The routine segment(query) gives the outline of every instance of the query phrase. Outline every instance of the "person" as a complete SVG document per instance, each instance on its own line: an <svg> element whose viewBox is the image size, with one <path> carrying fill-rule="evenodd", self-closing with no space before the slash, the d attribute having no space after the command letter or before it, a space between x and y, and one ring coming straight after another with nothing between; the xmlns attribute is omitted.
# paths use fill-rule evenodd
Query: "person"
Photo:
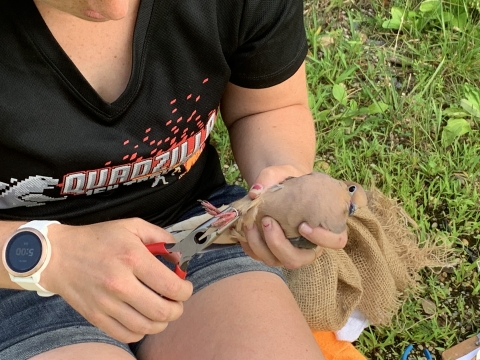
<svg viewBox="0 0 480 360"><path fill-rule="evenodd" d="M13 243L12 236L18 228L47 229L51 256L36 285L23 284L5 265L0 267L0 359L224 359L324 359L282 275L280 267L295 268L311 263L319 252L293 247L274 218L263 218L261 228L245 228L248 243L196 256L189 264L186 281L171 272L172 258L160 261L147 250L145 244L174 241L166 226L202 213L197 200L206 199L216 206L229 203L245 195L242 188L225 184L216 150L209 144L209 135L220 112L229 132L233 154L253 198L262 190L288 177L311 173L315 154L315 131L307 99L305 60L307 49L301 0L188 1L152 0L32 0L0 2L1 83L0 88L0 247ZM347 233L338 234L301 224L300 234L321 247L343 248ZM4 249L4 257L20 261L40 249L19 247ZM33 285L39 292L24 290Z"/></svg>

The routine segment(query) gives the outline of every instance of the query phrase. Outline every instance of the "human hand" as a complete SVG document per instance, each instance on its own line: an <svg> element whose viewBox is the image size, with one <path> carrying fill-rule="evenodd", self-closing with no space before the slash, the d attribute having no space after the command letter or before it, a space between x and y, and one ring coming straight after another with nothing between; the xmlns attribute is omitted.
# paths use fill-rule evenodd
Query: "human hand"
<svg viewBox="0 0 480 360"><path fill-rule="evenodd" d="M183 311L183 303L192 295L192 284L180 278L151 254L144 245L157 242L175 242L171 234L161 228L140 219L132 218L82 226L53 225L49 226L49 236L52 248L52 256L49 264L42 273L41 284L47 289L58 294L92 324L114 338L125 343L139 341L144 335L158 333L164 330L170 322L179 318Z"/></svg>
<svg viewBox="0 0 480 360"><path fill-rule="evenodd" d="M262 218L261 223L261 230L254 224L243 229L245 234L246 242L242 242L242 246L245 252L252 257L265 263L272 266L283 266L290 269L297 268L311 263L320 255L323 248L341 249L346 245L347 239L347 233L346 229L338 233L331 232L321 227L311 227L305 222L301 223L298 229L298 233L318 246L314 249L302 249L294 247L285 236L284 232L277 221L268 216ZM297 177L305 174L291 166L287 165L266 168L262 171L249 191L249 196L253 199L258 196L267 188L280 183L288 177L292 176ZM346 205L339 201L338 206L344 206ZM346 210L344 207L337 210L342 211Z"/></svg>

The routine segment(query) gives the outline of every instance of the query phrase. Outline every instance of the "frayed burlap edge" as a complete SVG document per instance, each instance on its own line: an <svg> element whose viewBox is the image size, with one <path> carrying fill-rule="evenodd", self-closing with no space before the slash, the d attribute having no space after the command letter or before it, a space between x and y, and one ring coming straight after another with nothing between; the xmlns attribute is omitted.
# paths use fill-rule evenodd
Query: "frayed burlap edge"
<svg viewBox="0 0 480 360"><path fill-rule="evenodd" d="M339 250L324 249L323 253L313 264L294 270L283 269L288 285L311 328L315 330L338 330L343 327L353 310L357 309L363 313L371 325L387 325L398 311L403 299L402 294L416 291L419 283L418 270L427 267L442 267L447 265L450 252L448 246L439 239L431 239L419 247L416 224L405 212L396 200L388 198L377 189L373 187L368 193L368 208L358 209L353 217L348 220L349 241L345 249Z"/></svg>
<svg viewBox="0 0 480 360"><path fill-rule="evenodd" d="M390 239L395 249L396 256L400 258L407 268L408 276L404 279L405 283L399 285L399 292L416 291L419 285L419 271L424 268L441 268L454 266L456 261L452 261L453 250L445 237L434 234L427 234L421 245L419 242L419 228L417 224L406 212L396 199L392 199L386 196L376 188L372 188L367 194L368 198L368 208L378 220L381 225L386 237Z"/></svg>

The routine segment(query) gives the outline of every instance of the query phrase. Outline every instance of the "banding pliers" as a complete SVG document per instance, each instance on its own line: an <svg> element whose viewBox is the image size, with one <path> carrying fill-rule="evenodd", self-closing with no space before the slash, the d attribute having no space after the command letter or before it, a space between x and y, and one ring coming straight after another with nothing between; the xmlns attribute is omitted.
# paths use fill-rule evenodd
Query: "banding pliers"
<svg viewBox="0 0 480 360"><path fill-rule="evenodd" d="M179 263L176 264L174 272L181 278L185 279L189 262L195 254L217 249L212 244L219 235L225 230L229 228L239 217L238 211L232 207L228 207L219 214L234 214L233 218L229 217L229 222L216 226L219 222L219 216L215 216L201 224L181 240L175 243L167 243L163 242L150 244L146 245L147 249L154 255L166 255L175 252L179 252L181 256ZM206 249L210 247L212 249Z"/></svg>

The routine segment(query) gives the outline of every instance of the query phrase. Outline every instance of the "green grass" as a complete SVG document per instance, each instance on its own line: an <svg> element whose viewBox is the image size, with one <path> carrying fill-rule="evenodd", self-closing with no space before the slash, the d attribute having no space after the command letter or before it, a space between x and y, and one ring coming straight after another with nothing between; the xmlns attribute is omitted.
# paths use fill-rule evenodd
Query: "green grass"
<svg viewBox="0 0 480 360"><path fill-rule="evenodd" d="M375 185L388 195L398 199L420 228L420 241L440 235L453 246L459 262L454 268L441 271L422 270L422 292L408 298L390 326L368 328L354 345L370 359L398 359L404 347L414 344L430 348L438 359L441 351L468 337L480 332L480 266L477 259L480 251L480 14L461 2L451 3L436 1L434 11L424 11L426 5L419 2L400 0L388 5L377 3L321 3L311 0L305 3L305 23L310 49L307 62L310 106L316 123L317 139L316 169L340 179L354 180L366 186ZM212 136L221 154L228 182L241 181L228 148L228 140L223 124L219 123ZM402 9L404 16L398 29L387 28L393 19L392 7ZM422 305L435 304L426 311Z"/></svg>

